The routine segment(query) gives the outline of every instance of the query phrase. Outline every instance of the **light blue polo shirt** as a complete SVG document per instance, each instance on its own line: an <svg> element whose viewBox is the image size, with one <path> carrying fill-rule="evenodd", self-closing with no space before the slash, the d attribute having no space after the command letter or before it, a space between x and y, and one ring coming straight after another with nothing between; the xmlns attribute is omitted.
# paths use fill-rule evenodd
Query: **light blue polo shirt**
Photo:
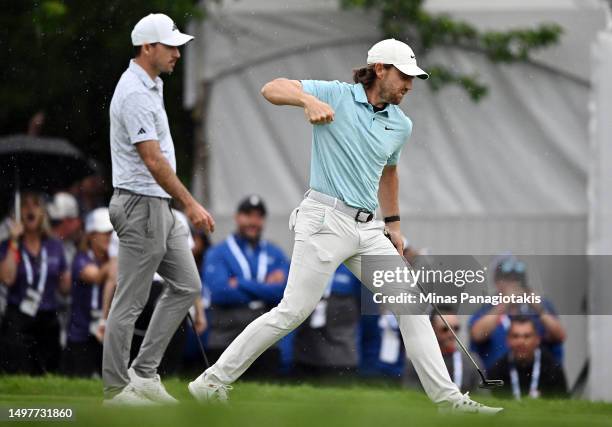
<svg viewBox="0 0 612 427"><path fill-rule="evenodd" d="M331 106L336 113L333 123L313 126L310 188L337 198L354 207L374 211L378 205L378 187L383 168L387 165L394 165L398 163L401 150L411 135L412 122L398 106L389 104L383 111L375 112L368 100L362 84L350 84L337 81L302 80L303 90Z"/></svg>

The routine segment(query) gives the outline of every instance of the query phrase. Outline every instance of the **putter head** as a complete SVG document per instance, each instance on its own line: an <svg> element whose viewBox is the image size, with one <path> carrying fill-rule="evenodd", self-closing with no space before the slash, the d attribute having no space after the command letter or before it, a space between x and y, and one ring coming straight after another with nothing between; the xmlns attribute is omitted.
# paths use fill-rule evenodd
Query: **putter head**
<svg viewBox="0 0 612 427"><path fill-rule="evenodd" d="M485 379L480 385L479 383L479 387L485 389L493 389L501 387L505 384L503 380L497 380Z"/></svg>

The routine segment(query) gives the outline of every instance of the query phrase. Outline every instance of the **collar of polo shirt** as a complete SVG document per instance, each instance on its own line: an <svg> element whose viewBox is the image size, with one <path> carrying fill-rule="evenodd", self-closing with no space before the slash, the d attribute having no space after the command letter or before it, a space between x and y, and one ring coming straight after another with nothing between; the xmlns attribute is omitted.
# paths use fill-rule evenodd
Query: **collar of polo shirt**
<svg viewBox="0 0 612 427"><path fill-rule="evenodd" d="M159 77L154 80L152 80L146 71L132 59L129 64L129 69L137 75L145 85L148 89L157 88L161 88L163 84L163 80Z"/></svg>
<svg viewBox="0 0 612 427"><path fill-rule="evenodd" d="M357 102L369 105L373 110L373 106L368 102L367 95L363 86L361 83L359 83L354 85L353 96L356 102ZM383 113L388 115L388 109L390 104L387 104L384 109L379 112Z"/></svg>

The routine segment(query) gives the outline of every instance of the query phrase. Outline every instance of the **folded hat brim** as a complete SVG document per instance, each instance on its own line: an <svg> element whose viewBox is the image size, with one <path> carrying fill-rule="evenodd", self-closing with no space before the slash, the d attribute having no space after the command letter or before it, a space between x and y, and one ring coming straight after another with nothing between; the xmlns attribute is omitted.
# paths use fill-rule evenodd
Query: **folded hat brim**
<svg viewBox="0 0 612 427"><path fill-rule="evenodd" d="M171 37L165 38L167 39L160 40L161 43L170 46L181 46L194 39L194 37L177 31L174 31Z"/></svg>
<svg viewBox="0 0 612 427"><path fill-rule="evenodd" d="M425 80L429 78L429 74L416 65L414 64L395 64L393 65L403 73L409 76L413 76Z"/></svg>

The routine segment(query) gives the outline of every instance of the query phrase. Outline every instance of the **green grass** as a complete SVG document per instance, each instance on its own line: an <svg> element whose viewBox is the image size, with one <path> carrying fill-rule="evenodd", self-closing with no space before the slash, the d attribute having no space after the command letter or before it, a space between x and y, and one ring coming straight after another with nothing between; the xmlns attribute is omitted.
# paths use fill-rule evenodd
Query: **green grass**
<svg viewBox="0 0 612 427"><path fill-rule="evenodd" d="M34 378L19 376L0 377L0 406L5 410L9 407L72 407L77 421L65 423L74 426L108 427L121 426L166 426L179 427L194 425L201 427L224 426L250 427L255 426L283 427L316 426L384 427L389 426L485 426L489 427L508 426L612 426L612 405L577 400L537 401L526 400L521 402L496 400L488 397L479 399L484 403L505 406L507 412L493 418L473 415L449 416L438 415L435 408L422 393L403 390L398 388L370 386L349 386L343 387L304 385L279 385L250 382L238 382L232 392L230 405L201 405L192 400L186 389L186 382L176 379L165 381L168 391L182 402L175 407L133 408L102 408L101 382L93 380L76 380L57 377ZM11 423L0 423L1 427Z"/></svg>

